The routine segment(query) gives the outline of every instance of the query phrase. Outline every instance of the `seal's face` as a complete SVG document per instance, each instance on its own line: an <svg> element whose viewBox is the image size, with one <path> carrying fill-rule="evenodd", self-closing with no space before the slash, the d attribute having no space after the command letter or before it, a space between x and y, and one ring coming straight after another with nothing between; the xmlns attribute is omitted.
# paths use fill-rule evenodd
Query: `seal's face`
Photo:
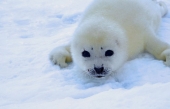
<svg viewBox="0 0 170 109"><path fill-rule="evenodd" d="M109 75L115 71L126 61L127 57L126 58L127 53L126 49L127 47L126 43L126 39L122 38L122 33L115 29L114 30L109 26L111 25L106 25L105 24L106 28L103 27L103 24L101 28L100 25L93 25L91 26L80 26L78 30L77 30L74 38L72 42L71 50L74 63L80 68L81 68L84 73L92 77L99 78L105 77Z"/></svg>
<svg viewBox="0 0 170 109"><path fill-rule="evenodd" d="M73 59L76 65L77 65L82 69L84 73L93 77L100 78L105 77L109 75L119 68L124 62L126 58L125 57L125 53L121 48L119 44L118 40L114 40L106 41L106 42L102 40L102 42L96 39L95 43L91 38L91 40L87 42L84 40L82 43L76 44L77 46L73 48L74 53L73 54Z"/></svg>
<svg viewBox="0 0 170 109"><path fill-rule="evenodd" d="M88 49L84 49L81 53L81 57L82 56L81 60L84 64L84 72L85 72L89 75L93 76L94 77L101 78L106 76L110 74L113 70L112 66L111 66L113 63L115 52L115 51L111 49L113 48L108 49L110 48L98 47L97 48L93 47L95 48L91 47L93 48L86 50Z"/></svg>

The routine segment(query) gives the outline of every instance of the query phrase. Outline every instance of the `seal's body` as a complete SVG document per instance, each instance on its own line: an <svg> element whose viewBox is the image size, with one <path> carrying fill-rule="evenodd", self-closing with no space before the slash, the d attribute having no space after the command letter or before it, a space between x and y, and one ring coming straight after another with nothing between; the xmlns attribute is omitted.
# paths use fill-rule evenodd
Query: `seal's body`
<svg viewBox="0 0 170 109"><path fill-rule="evenodd" d="M147 51L153 55L158 59L164 60L166 65L170 66L170 46L156 38L156 34L160 25L161 19L167 12L166 5L162 2L157 2L154 0L95 0L86 10L82 17L78 26L75 31L73 39L69 45L65 46L57 47L51 52L50 57L53 63L55 63L63 67L67 66L66 62L73 60L78 67L84 72L89 75L93 77L104 77L112 73L118 69L128 60L132 59L143 51Z"/></svg>

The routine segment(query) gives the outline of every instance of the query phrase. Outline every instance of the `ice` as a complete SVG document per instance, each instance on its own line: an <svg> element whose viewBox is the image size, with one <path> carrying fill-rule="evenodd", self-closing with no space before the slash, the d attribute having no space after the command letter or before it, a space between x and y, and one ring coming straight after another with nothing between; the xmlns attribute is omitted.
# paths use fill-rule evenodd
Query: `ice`
<svg viewBox="0 0 170 109"><path fill-rule="evenodd" d="M164 65L163 61L157 60L151 55L146 53L141 54L135 59L128 62L119 70L117 74L110 77L105 80L83 80L74 73L79 73L79 71L72 62L68 68L61 69L57 66L52 65L49 60L49 54L52 49L58 46L65 44L70 41L71 37L84 10L92 0L31 0L27 1L21 0L0 0L0 109L169 109L170 105L170 68ZM159 33L159 38L164 41L170 44L170 13L163 18ZM169 11L170 9L170 0L164 0L168 6Z"/></svg>

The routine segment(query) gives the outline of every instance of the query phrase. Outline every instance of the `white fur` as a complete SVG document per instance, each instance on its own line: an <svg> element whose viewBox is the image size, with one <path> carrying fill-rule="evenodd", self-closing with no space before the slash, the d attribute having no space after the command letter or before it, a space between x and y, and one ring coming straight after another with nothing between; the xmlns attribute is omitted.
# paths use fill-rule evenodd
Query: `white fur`
<svg viewBox="0 0 170 109"><path fill-rule="evenodd" d="M161 17L167 13L167 9L166 5L162 2L158 2L155 0L95 0L87 9L84 14L76 30L75 31L73 39L70 45L59 47L54 50L53 51L50 56L53 63L55 63L63 67L67 66L66 62L72 59L79 68L84 72L89 75L89 69L94 69L94 67L99 67L103 66L104 68L108 70L108 75L115 71L119 68L128 60L133 58L143 51L146 51L152 54L158 59L164 60L166 65L170 66L170 46L167 44L161 41L156 38L156 33L159 27L161 21ZM113 56L106 57L104 53L108 50L113 50L114 52ZM86 58L81 55L84 50L88 51L91 56ZM70 47L71 49L71 54L70 51Z"/></svg>

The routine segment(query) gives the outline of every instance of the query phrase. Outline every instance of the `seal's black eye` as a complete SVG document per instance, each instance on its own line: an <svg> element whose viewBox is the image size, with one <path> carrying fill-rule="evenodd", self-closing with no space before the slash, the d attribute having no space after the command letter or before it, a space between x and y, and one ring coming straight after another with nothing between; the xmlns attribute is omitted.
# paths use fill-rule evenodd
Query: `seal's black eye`
<svg viewBox="0 0 170 109"><path fill-rule="evenodd" d="M115 53L111 50L108 50L105 52L105 56L111 56Z"/></svg>
<svg viewBox="0 0 170 109"><path fill-rule="evenodd" d="M84 50L82 53L82 56L85 57L90 57L90 53L88 51Z"/></svg>

